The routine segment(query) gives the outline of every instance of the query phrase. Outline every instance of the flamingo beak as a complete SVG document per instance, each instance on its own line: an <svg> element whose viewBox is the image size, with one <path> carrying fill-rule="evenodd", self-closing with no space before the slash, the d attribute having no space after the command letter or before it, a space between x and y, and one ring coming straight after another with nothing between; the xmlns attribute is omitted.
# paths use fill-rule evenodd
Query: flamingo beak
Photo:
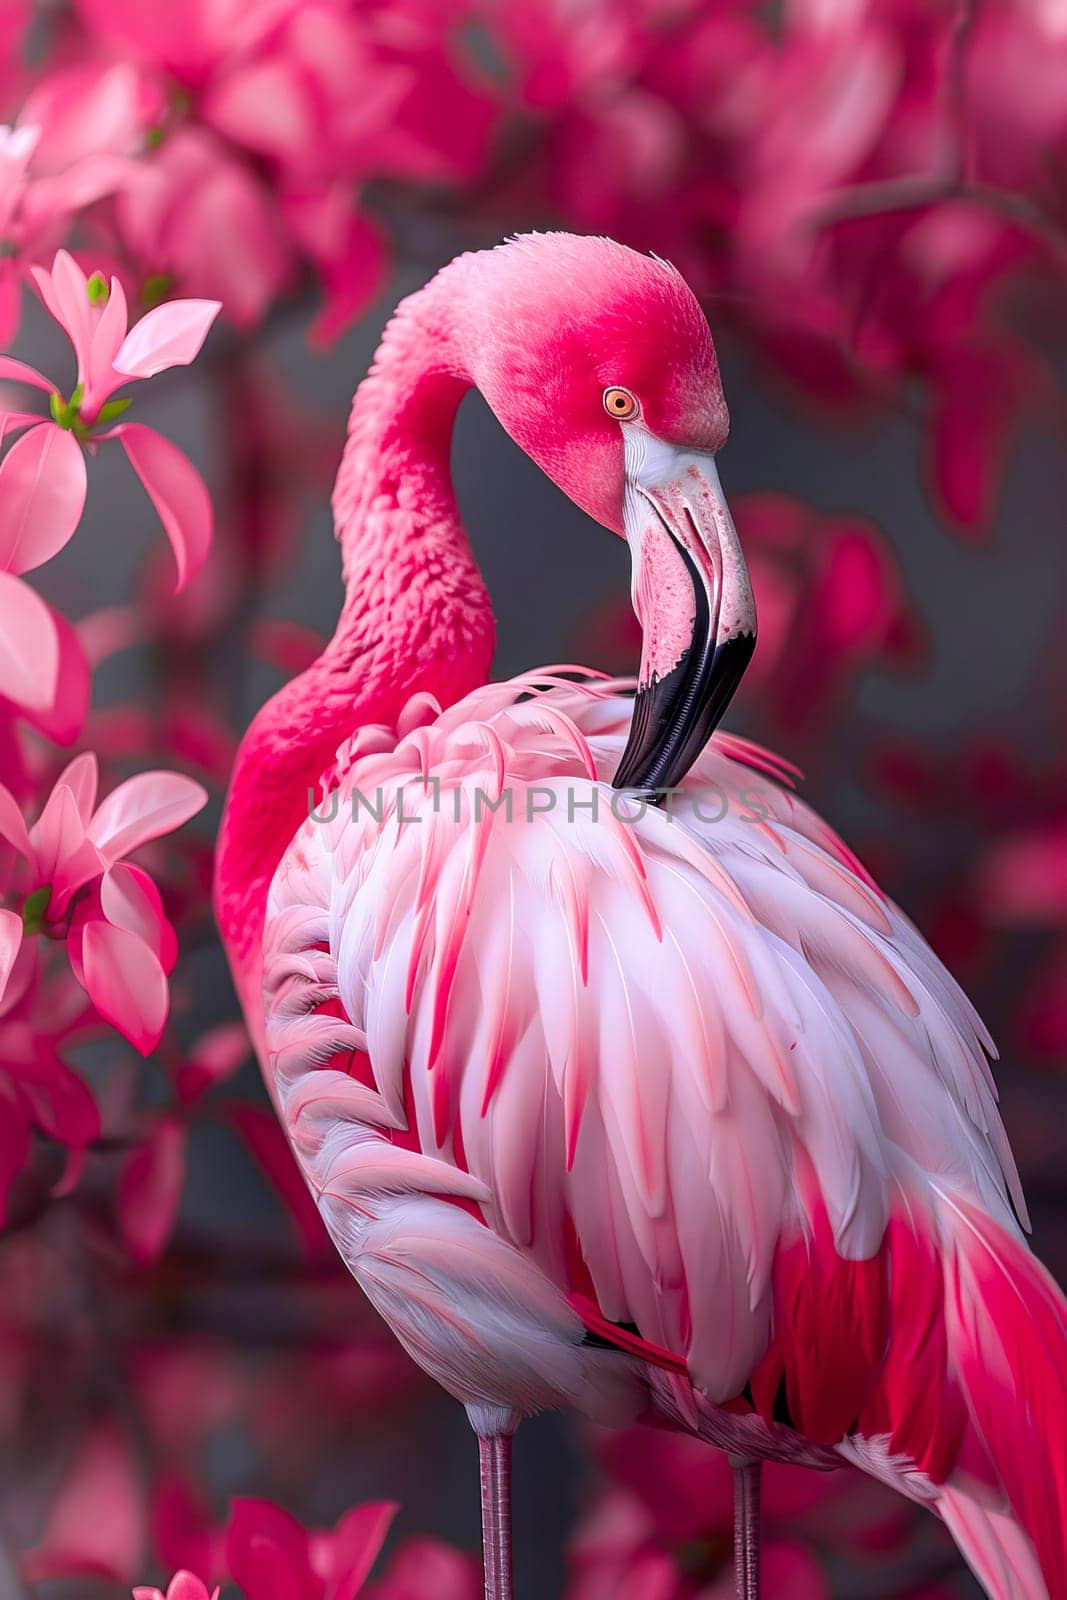
<svg viewBox="0 0 1067 1600"><path fill-rule="evenodd" d="M724 498L713 455L667 445L636 423L624 423L625 477L624 527L633 562L632 597L643 635L639 679L628 741L613 781L616 788L639 791L652 801L680 782L710 738L729 703L755 648L756 617L752 590L734 523Z"/></svg>

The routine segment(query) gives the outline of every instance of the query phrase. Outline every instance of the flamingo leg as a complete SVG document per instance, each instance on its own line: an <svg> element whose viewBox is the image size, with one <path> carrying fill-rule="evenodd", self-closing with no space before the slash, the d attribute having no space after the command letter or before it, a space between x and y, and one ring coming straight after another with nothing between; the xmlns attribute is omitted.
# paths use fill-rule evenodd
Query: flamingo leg
<svg viewBox="0 0 1067 1600"><path fill-rule="evenodd" d="M480 1467L484 1584L485 1600L513 1600L513 1577L511 1534L511 1463L512 1435L519 1419L515 1413L497 1407L471 1406L467 1411L478 1438Z"/></svg>
<svg viewBox="0 0 1067 1600"><path fill-rule="evenodd" d="M760 1586L760 1487L761 1461L730 1457L734 1475L734 1550L737 1600L759 1600Z"/></svg>

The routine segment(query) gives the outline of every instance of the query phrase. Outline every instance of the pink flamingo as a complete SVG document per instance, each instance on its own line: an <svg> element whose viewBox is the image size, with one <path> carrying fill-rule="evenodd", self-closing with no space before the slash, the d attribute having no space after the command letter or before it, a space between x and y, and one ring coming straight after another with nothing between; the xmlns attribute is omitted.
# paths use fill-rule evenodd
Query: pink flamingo
<svg viewBox="0 0 1067 1600"><path fill-rule="evenodd" d="M715 728L752 650L755 615L744 563L715 469L728 421L711 335L695 299L675 269L604 240L546 234L459 258L398 308L356 399L334 501L347 592L339 626L321 657L258 713L241 747L220 837L217 912L271 1094L331 1234L355 1278L415 1360L463 1402L479 1439L487 1597L510 1596L509 1448L520 1417L565 1406L607 1423L645 1416L724 1448L736 1467L738 1593L758 1595L758 1470L762 1459L860 1467L941 1516L993 1600L1066 1600L1067 1322L1064 1299L1023 1241L1025 1210L986 1058L993 1046L974 1010L922 939L826 825L791 794L786 764ZM637 687L571 669L488 683L494 621L453 500L448 453L457 405L475 384L512 437L581 508L629 541L644 648Z"/></svg>

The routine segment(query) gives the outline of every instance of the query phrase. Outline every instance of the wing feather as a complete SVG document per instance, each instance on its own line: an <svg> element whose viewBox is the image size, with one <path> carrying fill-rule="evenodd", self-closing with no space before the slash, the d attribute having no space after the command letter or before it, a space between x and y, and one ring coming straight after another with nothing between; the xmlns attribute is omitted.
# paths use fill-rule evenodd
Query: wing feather
<svg viewBox="0 0 1067 1600"><path fill-rule="evenodd" d="M428 703L414 708L401 736L361 738L341 786L384 795L380 817L341 805L336 820L304 826L272 886L268 931L267 1032L276 1091L312 1183L351 1200L399 1182L473 1206L489 1228L528 1254L563 1292L595 1301L598 1315L685 1359L695 1382L714 1400L735 1397L769 1345L776 1250L809 1219L812 1181L838 1253L857 1262L870 1257L908 1196L936 1183L980 1204L1009 1229L1020 1198L985 1055L992 1045L973 1009L909 922L876 889L832 831L780 783L786 769L729 735L713 741L669 810L627 811L610 787L633 708L621 685L539 678L492 686L441 712ZM707 822L700 797L712 784L729 802L721 821ZM367 1082L347 1082L337 1064L365 1050Z"/></svg>

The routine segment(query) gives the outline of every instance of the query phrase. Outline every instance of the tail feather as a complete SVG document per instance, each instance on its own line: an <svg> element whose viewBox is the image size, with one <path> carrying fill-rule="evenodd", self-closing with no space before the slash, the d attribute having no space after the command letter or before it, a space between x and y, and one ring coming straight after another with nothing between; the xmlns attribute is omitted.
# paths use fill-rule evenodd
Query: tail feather
<svg viewBox="0 0 1067 1600"><path fill-rule="evenodd" d="M964 1395L975 1435L997 1476L1012 1512L1035 1550L1049 1600L1067 1600L1067 1302L1051 1277L1022 1243L975 1208L944 1197L942 1221L952 1246L946 1261L946 1322L951 1362ZM987 1512L984 1521L961 1506L959 1473L954 1479L945 1521L959 1525L961 1547L996 1548L997 1521ZM1001 1529L1001 1556L1018 1563L1018 1540L1014 1552L1004 1549L1007 1537ZM1034 1595L1033 1586L1005 1594Z"/></svg>
<svg viewBox="0 0 1067 1600"><path fill-rule="evenodd" d="M803 1233L779 1245L773 1273L773 1339L747 1385L753 1408L768 1422L786 1420L804 1437L828 1447L941 1515L993 1600L1067 1600L1067 1301L1007 1218L999 1224L976 1204L934 1187L911 1195L889 1222L876 1255L855 1261L839 1255L825 1206L816 1198Z"/></svg>
<svg viewBox="0 0 1067 1600"><path fill-rule="evenodd" d="M983 1495L947 1484L942 1487L934 1504L971 1569L978 1575L992 1600L1048 1600L1049 1590L1042 1576L1033 1543L1006 1507L997 1508L986 1503Z"/></svg>

